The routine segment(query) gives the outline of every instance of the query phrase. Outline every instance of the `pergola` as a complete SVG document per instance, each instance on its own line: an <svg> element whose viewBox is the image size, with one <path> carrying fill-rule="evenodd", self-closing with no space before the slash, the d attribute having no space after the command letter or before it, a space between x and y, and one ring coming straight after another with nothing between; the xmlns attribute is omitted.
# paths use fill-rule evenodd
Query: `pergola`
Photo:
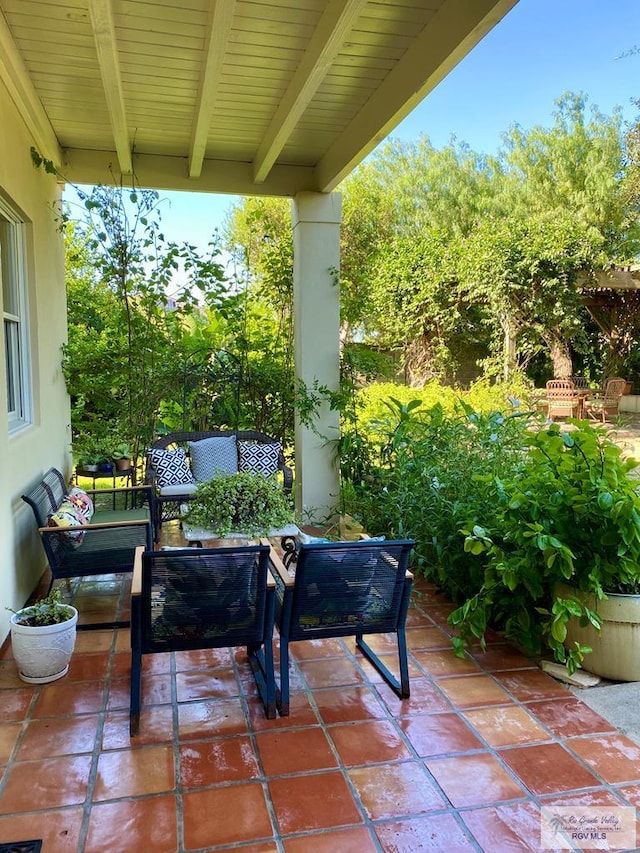
<svg viewBox="0 0 640 853"><path fill-rule="evenodd" d="M142 188L289 197L293 202L294 246L294 306L297 376L304 382L337 387L339 298L331 270L339 267L340 196L333 193L344 177L374 149L514 5L515 0L181 0L0 0L0 77L39 154L53 162L65 180L81 184L137 182ZM326 450L312 433L299 426L295 440L300 507L327 507L335 497L338 476ZM321 415L320 431L328 436L337 430L336 414L326 410Z"/></svg>
<svg viewBox="0 0 640 853"><path fill-rule="evenodd" d="M640 332L640 264L639 265L617 266L605 271L598 271L594 280L583 284L583 298L585 306L599 329L609 348L608 364L604 374L617 373L616 364L630 352Z"/></svg>

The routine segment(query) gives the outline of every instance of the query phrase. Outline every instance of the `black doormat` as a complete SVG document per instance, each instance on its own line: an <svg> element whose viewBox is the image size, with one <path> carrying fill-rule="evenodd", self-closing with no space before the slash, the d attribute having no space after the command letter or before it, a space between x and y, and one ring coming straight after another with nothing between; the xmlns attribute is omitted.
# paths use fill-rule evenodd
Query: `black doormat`
<svg viewBox="0 0 640 853"><path fill-rule="evenodd" d="M0 853L41 853L42 845L42 840L31 840L29 841L0 843Z"/></svg>

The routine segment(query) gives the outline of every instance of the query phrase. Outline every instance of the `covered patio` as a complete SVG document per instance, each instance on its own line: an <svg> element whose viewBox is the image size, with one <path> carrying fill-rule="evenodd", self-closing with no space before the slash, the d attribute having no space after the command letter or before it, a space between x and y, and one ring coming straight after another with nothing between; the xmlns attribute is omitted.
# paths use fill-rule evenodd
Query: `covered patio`
<svg viewBox="0 0 640 853"><path fill-rule="evenodd" d="M81 632L68 676L49 685L27 686L18 679L8 641L0 651L0 845L40 838L44 853L109 853L241 850L250 853L313 851L465 851L538 850L542 808L560 805L636 806L640 800L640 747L496 636L461 659L453 655L445 619L452 607L425 582L418 582L408 624L412 696L401 702L346 640L303 643L293 648L291 716L266 721L242 652L176 652L145 659L141 734L129 738L130 637L127 629ZM3 606L22 606L45 570L41 546L21 494L53 464L70 476L69 402L60 368L60 349L67 336L63 246L52 209L59 202L64 182L109 183L208 193L259 194L291 198L295 248L294 297L297 379L338 387L339 295L333 276L339 266L340 182L515 4L516 0L349 0L290 2L93 0L0 0L0 247L3 253L4 354L12 361L1 373L0 481L0 582ZM336 497L337 473L328 448L300 423L296 433L296 499L299 508L329 506ZM130 580L108 576L71 588L86 621L127 617ZM325 409L317 427L326 436L337 430L337 414ZM55 165L56 175L33 168L31 149ZM169 527L164 544L179 543L179 530ZM8 612L2 607L2 639L8 634Z"/></svg>
<svg viewBox="0 0 640 853"><path fill-rule="evenodd" d="M292 646L291 715L267 721L243 650L214 650L153 655L144 658L140 736L129 738L129 629L80 632L70 670L63 680L36 687L19 682L7 643L0 659L0 702L4 711L0 732L0 838L4 841L42 839L44 853L111 853L239 850L253 853L309 851L394 851L540 851L541 816L558 806L635 807L640 803L640 746L497 636L490 637L486 652L475 648L461 660L453 655L446 618L452 607L431 585L418 581L407 625L412 698L400 701L348 640L307 641ZM72 591L85 620L127 616L129 579L108 577L77 585ZM176 522L164 530L165 542L182 545ZM388 646L382 636L374 646L383 655Z"/></svg>
<svg viewBox="0 0 640 853"><path fill-rule="evenodd" d="M45 568L37 538L19 496L51 466L71 475L69 400L60 367L61 348L67 338L63 244L55 213L65 182L196 192L287 197L291 199L294 240L293 302L296 379L307 387L338 388L340 300L334 277L340 266L340 183L446 75L515 4L517 0L347 0L308 0L293 5L285 0L203 0L148 2L141 0L70 0L61 4L43 0L0 0L0 248L2 252L5 353L10 363L0 376L0 393L6 402L0 415L0 512L7 534L0 543L0 572L8 606L21 607ZM320 409L316 433L298 422L295 435L296 501L299 511L321 515L336 504L338 472L329 445L317 436L338 437L338 415L326 404ZM49 164L49 171L34 168L33 153ZM0 622L2 637L7 635L8 617Z"/></svg>

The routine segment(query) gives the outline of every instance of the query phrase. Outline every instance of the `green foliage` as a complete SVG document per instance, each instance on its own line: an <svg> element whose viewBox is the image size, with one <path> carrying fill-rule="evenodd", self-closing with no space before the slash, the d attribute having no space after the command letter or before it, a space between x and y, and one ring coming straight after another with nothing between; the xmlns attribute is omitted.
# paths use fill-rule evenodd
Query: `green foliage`
<svg viewBox="0 0 640 853"><path fill-rule="evenodd" d="M565 582L600 599L608 592L638 592L640 588L640 499L637 482L628 476L636 462L622 459L620 450L601 430L584 423L576 423L572 432L561 432L557 424L529 435L526 455L516 473L499 481L495 511L485 524L465 528L465 550L484 557L485 569L482 586L475 593L472 606L466 613L462 607L451 619L468 638L478 614L536 653L546 644L560 661L565 660L564 640L567 620L571 615L597 623L597 617L577 599L557 598L557 584ZM566 656L572 669L582 658L581 650L571 650Z"/></svg>
<svg viewBox="0 0 640 853"><path fill-rule="evenodd" d="M538 126L526 131L514 125L503 138L504 147L501 153L501 163L508 178L505 184L505 202L516 216L565 213L569 212L578 226L590 230L609 257L623 260L635 257L640 249L640 228L637 215L637 207L623 178L627 164L621 112L617 110L610 116L605 116L593 106L587 116L587 102L584 96L567 93L557 100L553 126L549 129Z"/></svg>
<svg viewBox="0 0 640 853"><path fill-rule="evenodd" d="M73 610L67 605L61 603L61 591L57 587L52 589L48 595L19 611L11 611L19 613L19 624L33 627L39 627L57 624L67 621L73 617Z"/></svg>
<svg viewBox="0 0 640 853"><path fill-rule="evenodd" d="M283 491L276 483L260 474L253 474L246 471L231 475L221 476L199 484L193 497L189 504L185 519L190 525L216 532L221 538L232 531L242 532L252 536L266 536L270 530L280 528L294 521L293 511Z"/></svg>
<svg viewBox="0 0 640 853"><path fill-rule="evenodd" d="M293 425L292 335L288 292L276 299L282 280L272 288L270 300L264 300L264 292L225 281L223 268L216 260L221 248L214 236L207 253L200 254L192 245L169 242L162 231L160 201L157 193L98 187L89 193L78 192L84 212L82 219L65 223L69 342L65 345L63 367L72 403L73 448L77 458L89 463L87 455L111 458L114 445L125 442L136 460L157 434L177 429L252 428L280 439L285 446L292 443Z"/></svg>
<svg viewBox="0 0 640 853"><path fill-rule="evenodd" d="M547 358L556 373L572 372L573 356L598 364L599 331L585 319L577 278L609 262L633 259L640 249L637 182L637 134L630 133L626 152L619 112L609 116L587 109L586 98L567 94L558 101L552 127L509 128L495 157L483 157L457 141L437 151L425 136L415 142L387 141L342 184L341 270L335 274L341 290L342 339L348 345L354 340L402 359L405 380L418 386L431 379L465 383L485 370L504 376ZM287 203L278 199L247 199L235 209L227 227L227 245L244 268L249 285L284 319L291 303L293 271L292 236Z"/></svg>
<svg viewBox="0 0 640 853"><path fill-rule="evenodd" d="M104 435L100 435L94 432L90 433L85 432L77 434L72 443L72 451L75 462L81 467L88 465L94 465L113 459L111 440L106 436L106 432L103 428Z"/></svg>
<svg viewBox="0 0 640 853"><path fill-rule="evenodd" d="M285 447L292 445L294 424L294 386L292 309L293 293L293 244L289 202L283 198L244 198L232 209L225 226L225 243L243 274L243 315L232 329L236 351L242 355L243 372L240 390L240 426L259 430L280 439Z"/></svg>
<svg viewBox="0 0 640 853"><path fill-rule="evenodd" d="M638 482L629 475L636 462L622 459L621 452L601 428L575 421L571 432L561 431L557 425L546 426L523 410L477 412L464 399L449 409L445 394L442 402L427 408L418 399L394 398L379 401L387 413L342 436L343 507L375 534L410 536L417 540L417 566L460 606L449 619L459 633L455 645L460 651L466 642L483 642L486 629L495 628L533 654L549 649L573 671L588 649L564 649L567 620L572 616L599 626L598 615L583 604L582 598L559 595L558 586L562 582L600 598L608 592L640 592L640 499Z"/></svg>
<svg viewBox="0 0 640 853"><path fill-rule="evenodd" d="M390 382L376 382L355 391L355 400L359 429L366 434L371 434L378 423L386 424L389 430L396 413L389 409L388 401L393 398L403 404L407 404L414 400L419 401L424 411L438 404L446 415L451 416L460 411L460 404L462 400L476 412L487 414L510 407L510 401L519 399L525 392L524 384L520 382L516 380L508 383L492 383L486 379L479 380L471 385L468 391L457 390L433 380L419 389Z"/></svg>
<svg viewBox="0 0 640 853"><path fill-rule="evenodd" d="M362 417L358 431L345 431L342 440L343 501L345 510L361 520L368 531L374 534L409 536L416 538L418 563L426 574L444 587L456 601L465 598L469 585L468 573L477 569L464 553L460 528L491 511L495 500L492 479L507 470L519 456L526 420L515 411L506 417L495 410L482 414L473 411L461 397L448 399L448 389L443 389L441 402L431 401L428 407L417 398L407 400L404 395L381 401L385 411L367 422Z"/></svg>
<svg viewBox="0 0 640 853"><path fill-rule="evenodd" d="M76 189L84 214L82 220L66 224L69 341L64 349L64 372L72 402L72 426L75 447L84 435L112 445L121 439L130 444L133 457L137 459L155 435L159 410L164 398L179 394L182 382L181 365L190 353L189 319L200 313L200 300L212 307L223 305L226 291L222 267L215 259L220 250L212 243L209 256L201 257L192 245L169 242L162 233L158 193L132 190L122 187L95 187L88 193ZM173 311L169 304L168 293L176 293L178 304Z"/></svg>
<svg viewBox="0 0 640 853"><path fill-rule="evenodd" d="M114 459L124 459L131 458L131 449L128 443L124 442L120 442L112 449L111 454Z"/></svg>
<svg viewBox="0 0 640 853"><path fill-rule="evenodd" d="M504 348L504 359L508 366L510 354L506 347L515 345L521 363L525 364L545 346L552 355L558 350L569 359L568 343L582 336L582 296L576 285L577 273L589 271L595 263L602 246L602 241L595 232L580 225L568 210L530 214L527 218L509 216L496 221L488 220L480 224L461 249L458 270L459 286L470 302L484 304L486 311L486 322L492 330L494 351L501 352ZM555 364L555 375L564 375L565 364Z"/></svg>

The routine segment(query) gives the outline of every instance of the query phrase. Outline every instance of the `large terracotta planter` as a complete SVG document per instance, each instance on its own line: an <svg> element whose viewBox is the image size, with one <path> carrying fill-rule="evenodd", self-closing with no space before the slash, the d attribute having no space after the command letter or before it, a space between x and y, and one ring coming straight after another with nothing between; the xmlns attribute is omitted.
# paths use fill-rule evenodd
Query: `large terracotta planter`
<svg viewBox="0 0 640 853"><path fill-rule="evenodd" d="M589 624L583 628L577 619L570 620L565 645L569 649L576 641L583 645L589 645L594 651L584 656L583 668L587 671L611 680L622 681L640 681L640 595L609 594L606 600L598 601L592 596L581 593L569 587L561 587L557 593L563 597L574 597L585 602L590 608L598 612L602 619L602 626L600 634Z"/></svg>
<svg viewBox="0 0 640 853"><path fill-rule="evenodd" d="M19 676L24 682L38 684L56 680L66 674L75 644L78 611L70 605L65 605L71 615L67 621L51 625L39 626L27 626L19 623L20 610L11 617L11 634L13 655L18 667Z"/></svg>

